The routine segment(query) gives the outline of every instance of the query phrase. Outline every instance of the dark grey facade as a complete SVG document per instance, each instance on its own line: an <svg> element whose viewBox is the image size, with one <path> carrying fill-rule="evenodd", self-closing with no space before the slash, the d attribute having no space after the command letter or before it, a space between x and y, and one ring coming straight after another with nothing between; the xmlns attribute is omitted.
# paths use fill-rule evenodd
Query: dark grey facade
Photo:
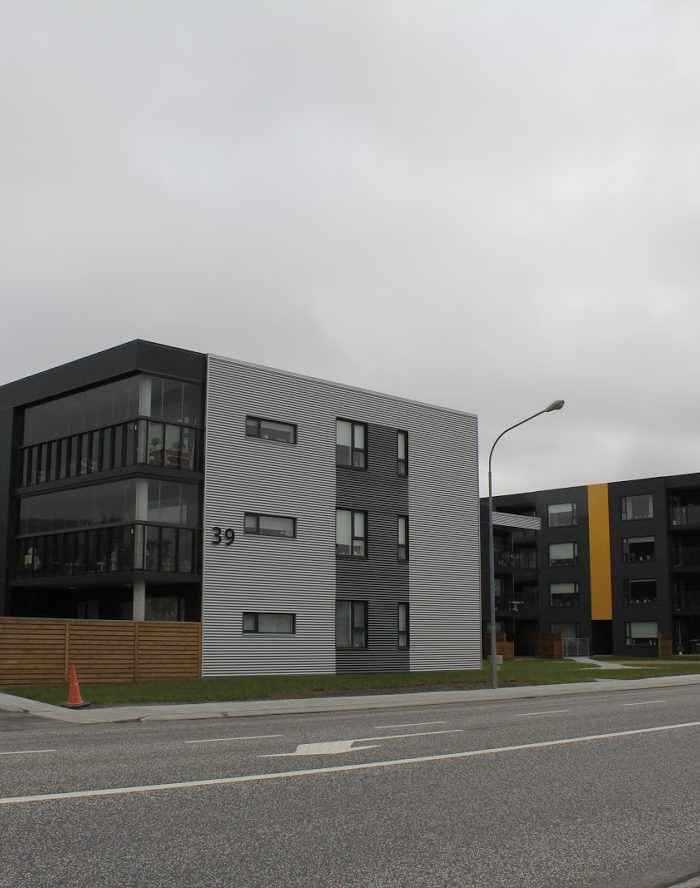
<svg viewBox="0 0 700 888"><path fill-rule="evenodd" d="M397 429L375 424L367 424L369 460L366 469L337 466L336 495L338 508L368 512L368 558L359 560L338 555L336 569L336 599L366 601L368 610L368 646L361 650L337 650L337 672L356 672L408 670L410 666L409 648L401 650L397 646L397 616L399 603L410 603L409 561L399 561L397 555L397 516L409 516L408 476L397 476Z"/></svg>
<svg viewBox="0 0 700 888"><path fill-rule="evenodd" d="M7 385L0 388L0 484L0 615L119 618L132 617L135 591L140 605L154 611L177 608L186 619L200 618L200 556L198 549L201 521L202 455L202 413L188 425L174 414L164 420L162 398L159 418L144 409L143 392L149 379L151 388L168 385L173 392L189 387L202 408L205 356L148 342L134 341ZM187 493L191 512L181 528L179 518L148 522L148 492L171 491L174 484ZM188 464L182 464L182 448L166 450L165 429L182 444L187 439ZM143 514L136 514L136 499L142 498ZM191 437L184 438L183 427L192 430ZM151 512L165 514L161 505ZM172 550L170 558L160 554Z"/></svg>
<svg viewBox="0 0 700 888"><path fill-rule="evenodd" d="M541 532L495 527L495 563L498 625L515 644L516 654L533 654L535 634L561 630L567 636L587 640L591 653L625 655L657 655L659 636L670 635L675 653L700 653L700 473L694 473L495 497L496 510L540 517ZM483 612L488 614L488 575L485 551L482 556ZM486 501L482 501L482 535L487 532Z"/></svg>

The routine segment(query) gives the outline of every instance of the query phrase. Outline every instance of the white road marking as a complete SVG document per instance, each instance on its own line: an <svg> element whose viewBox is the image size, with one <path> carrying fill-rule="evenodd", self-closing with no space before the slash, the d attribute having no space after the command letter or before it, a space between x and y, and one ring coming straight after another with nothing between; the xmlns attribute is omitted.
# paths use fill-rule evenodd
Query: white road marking
<svg viewBox="0 0 700 888"><path fill-rule="evenodd" d="M425 726L445 724L447 721L430 721L428 722L415 723L395 724L389 724L385 725L375 726L376 729L380 729L397 728L419 726Z"/></svg>
<svg viewBox="0 0 700 888"><path fill-rule="evenodd" d="M209 739L191 740L183 741L188 744L212 743L247 740L252 740L274 738L280 738L285 735L275 734L273 735L260 735L235 737L217 738Z"/></svg>
<svg viewBox="0 0 700 888"><path fill-rule="evenodd" d="M653 700L649 701L644 701L629 703L623 703L622 706L635 706L657 704L662 704L666 702L665 700Z"/></svg>
<svg viewBox="0 0 700 888"><path fill-rule="evenodd" d="M463 759L533 749L540 749L594 741L649 734L700 727L700 721L653 727L523 744L394 760L350 764L299 770L207 779L174 783L145 785L0 798L0 805L6 805L132 794L159 791L239 784L362 770Z"/></svg>
<svg viewBox="0 0 700 888"><path fill-rule="evenodd" d="M516 717L535 716L570 712L572 709L561 709L559 710L555 710L541 711L521 713L514 716Z"/></svg>
<svg viewBox="0 0 700 888"><path fill-rule="evenodd" d="M354 746L355 743L368 743L372 741L406 738L410 737L431 736L440 734L464 732L460 729L418 732L408 734L390 735L350 740L346 740L319 742L308 744L299 744L294 752L278 754L265 754L257 757L286 757L310 755L338 754L357 751L366 749L375 748L377 744L358 746Z"/></svg>
<svg viewBox="0 0 700 888"><path fill-rule="evenodd" d="M43 753L52 753L58 751L54 749L37 749L35 750L28 750L8 751L4 751L0 752L0 755L25 755Z"/></svg>

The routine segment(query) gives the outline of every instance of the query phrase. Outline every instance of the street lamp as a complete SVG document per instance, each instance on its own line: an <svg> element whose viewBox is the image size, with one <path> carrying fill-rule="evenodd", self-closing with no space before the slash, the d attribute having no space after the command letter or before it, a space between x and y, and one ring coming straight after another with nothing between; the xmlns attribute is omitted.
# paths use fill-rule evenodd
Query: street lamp
<svg viewBox="0 0 700 888"><path fill-rule="evenodd" d="M489 550L488 554L489 574L490 635L490 668L491 688L495 689L498 685L497 668L496 639L495 576L494 551L493 508L492 475L492 458L495 447L503 436L508 432L520 426L545 413L560 410L564 405L564 400L555 400L542 410L507 428L499 434L490 450L488 464L488 528Z"/></svg>

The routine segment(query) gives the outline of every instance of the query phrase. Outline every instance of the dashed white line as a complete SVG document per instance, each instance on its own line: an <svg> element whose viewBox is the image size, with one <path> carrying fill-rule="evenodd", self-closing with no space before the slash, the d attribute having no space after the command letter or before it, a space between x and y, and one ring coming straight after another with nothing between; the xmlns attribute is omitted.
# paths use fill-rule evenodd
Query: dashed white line
<svg viewBox="0 0 700 888"><path fill-rule="evenodd" d="M375 724L375 729L380 729L397 728L419 726L426 726L435 725L446 724L446 721L431 721L427 722L414 723L396 724L389 724L377 726Z"/></svg>
<svg viewBox="0 0 700 888"><path fill-rule="evenodd" d="M653 700L649 701L642 701L630 703L623 703L622 706L636 706L658 704L662 704L666 702L665 700Z"/></svg>
<svg viewBox="0 0 700 888"><path fill-rule="evenodd" d="M658 733L700 727L699 721L646 728L515 745L402 759L350 764L299 770L207 779L174 783L133 786L0 798L0 805L7 805L142 793L149 792L248 783L371 769L463 759L503 753L570 745L587 742Z"/></svg>
<svg viewBox="0 0 700 888"><path fill-rule="evenodd" d="M26 755L42 753L52 753L58 751L55 749L38 749L34 750L26 750L4 751L0 752L0 755Z"/></svg>
<svg viewBox="0 0 700 888"><path fill-rule="evenodd" d="M285 735L280 734L275 734L271 735L259 735L234 737L218 738L191 740L183 741L188 744L215 743L222 742L248 740L253 740L275 738L280 738Z"/></svg>
<svg viewBox="0 0 700 888"><path fill-rule="evenodd" d="M537 716L553 714L570 712L572 709L562 709L558 710L538 711L533 712L529 712L517 714L513 717Z"/></svg>

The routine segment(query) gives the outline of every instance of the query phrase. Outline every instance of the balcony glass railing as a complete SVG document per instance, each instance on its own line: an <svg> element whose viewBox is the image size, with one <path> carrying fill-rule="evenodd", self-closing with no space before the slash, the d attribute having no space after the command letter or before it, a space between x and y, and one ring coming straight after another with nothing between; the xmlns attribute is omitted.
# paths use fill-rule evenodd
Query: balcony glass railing
<svg viewBox="0 0 700 888"><path fill-rule="evenodd" d="M683 546L678 548L674 555L674 566L679 567L700 567L700 547Z"/></svg>
<svg viewBox="0 0 700 888"><path fill-rule="evenodd" d="M525 569L537 569L537 553L534 549L514 552L504 551L496 551L495 556L495 565L501 567L507 567Z"/></svg>
<svg viewBox="0 0 700 888"><path fill-rule="evenodd" d="M675 506L671 507L670 514L671 526L700 525L700 504L687 504L680 506Z"/></svg>
<svg viewBox="0 0 700 888"><path fill-rule="evenodd" d="M187 528L142 524L126 525L19 538L15 543L15 577L24 579L75 575L111 573L140 570L164 573L197 573L197 531Z"/></svg>

